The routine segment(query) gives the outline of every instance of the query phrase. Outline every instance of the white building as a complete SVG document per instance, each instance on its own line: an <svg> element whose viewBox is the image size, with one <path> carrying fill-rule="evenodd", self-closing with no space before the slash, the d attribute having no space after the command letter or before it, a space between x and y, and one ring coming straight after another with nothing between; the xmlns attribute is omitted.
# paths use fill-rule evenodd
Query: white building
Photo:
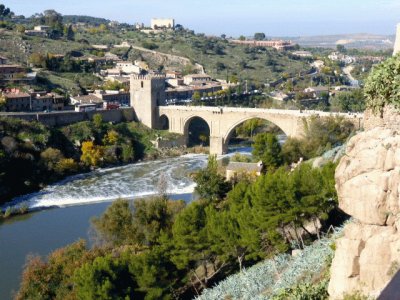
<svg viewBox="0 0 400 300"><path fill-rule="evenodd" d="M151 27L153 30L162 29L174 29L175 25L175 20L171 18L154 18L152 19L151 20Z"/></svg>

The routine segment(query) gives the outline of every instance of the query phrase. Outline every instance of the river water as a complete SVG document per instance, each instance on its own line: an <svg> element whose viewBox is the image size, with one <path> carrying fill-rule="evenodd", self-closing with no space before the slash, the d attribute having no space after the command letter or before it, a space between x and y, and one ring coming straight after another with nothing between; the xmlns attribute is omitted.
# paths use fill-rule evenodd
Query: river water
<svg viewBox="0 0 400 300"><path fill-rule="evenodd" d="M13 204L26 203L32 208L48 208L9 219L0 224L0 299L11 299L13 294L18 288L23 267L27 256L32 254L45 256L56 249L67 245L81 238L86 239L90 246L90 219L94 216L100 216L113 200L120 198L133 199L150 195L157 193L157 186L161 177L164 177L167 183L167 191L172 199L182 199L188 202L192 201L195 185L189 174L206 166L207 162L207 155L186 155L180 157L137 163L119 167L96 170L90 173L73 176L45 188L39 192L19 197L13 200ZM250 148L243 148L238 151L249 154Z"/></svg>

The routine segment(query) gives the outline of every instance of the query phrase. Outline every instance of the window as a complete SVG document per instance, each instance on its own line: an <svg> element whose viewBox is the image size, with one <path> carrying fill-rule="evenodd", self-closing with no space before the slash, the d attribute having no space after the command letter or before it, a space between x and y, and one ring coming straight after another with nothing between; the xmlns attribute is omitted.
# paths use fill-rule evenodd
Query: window
<svg viewBox="0 0 400 300"><path fill-rule="evenodd" d="M141 88L145 87L144 86L144 82L142 80L141 82Z"/></svg>

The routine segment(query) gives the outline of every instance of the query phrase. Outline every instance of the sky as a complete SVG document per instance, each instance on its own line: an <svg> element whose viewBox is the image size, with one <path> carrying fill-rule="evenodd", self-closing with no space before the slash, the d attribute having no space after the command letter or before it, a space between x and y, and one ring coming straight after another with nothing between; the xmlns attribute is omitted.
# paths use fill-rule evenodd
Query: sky
<svg viewBox="0 0 400 300"><path fill-rule="evenodd" d="M164 18L174 18L176 22L199 33L218 35L223 33L229 36L252 35L256 32L263 32L268 36L305 36L356 33L394 34L396 25L400 20L400 0L228 0L141 0L32 0L0 0L4 4L17 14L29 16L47 9L54 9L63 15L89 15L132 24L139 22L149 25L151 17Z"/></svg>

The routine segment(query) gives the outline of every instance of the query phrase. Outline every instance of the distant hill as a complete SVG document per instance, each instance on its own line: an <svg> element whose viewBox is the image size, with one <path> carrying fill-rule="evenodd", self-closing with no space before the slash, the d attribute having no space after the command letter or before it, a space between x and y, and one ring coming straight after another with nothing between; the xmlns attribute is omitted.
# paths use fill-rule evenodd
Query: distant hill
<svg viewBox="0 0 400 300"><path fill-rule="evenodd" d="M349 34L312 36L294 37L290 39L304 47L318 47L335 48L338 44L342 44L349 48L376 49L374 50L389 49L393 48L394 44L395 36L393 35L380 35L364 33L357 34Z"/></svg>
<svg viewBox="0 0 400 300"><path fill-rule="evenodd" d="M88 16L70 15L63 15L63 22L66 23L84 23L89 24L94 26L98 26L101 24L109 24L111 21L107 19Z"/></svg>

